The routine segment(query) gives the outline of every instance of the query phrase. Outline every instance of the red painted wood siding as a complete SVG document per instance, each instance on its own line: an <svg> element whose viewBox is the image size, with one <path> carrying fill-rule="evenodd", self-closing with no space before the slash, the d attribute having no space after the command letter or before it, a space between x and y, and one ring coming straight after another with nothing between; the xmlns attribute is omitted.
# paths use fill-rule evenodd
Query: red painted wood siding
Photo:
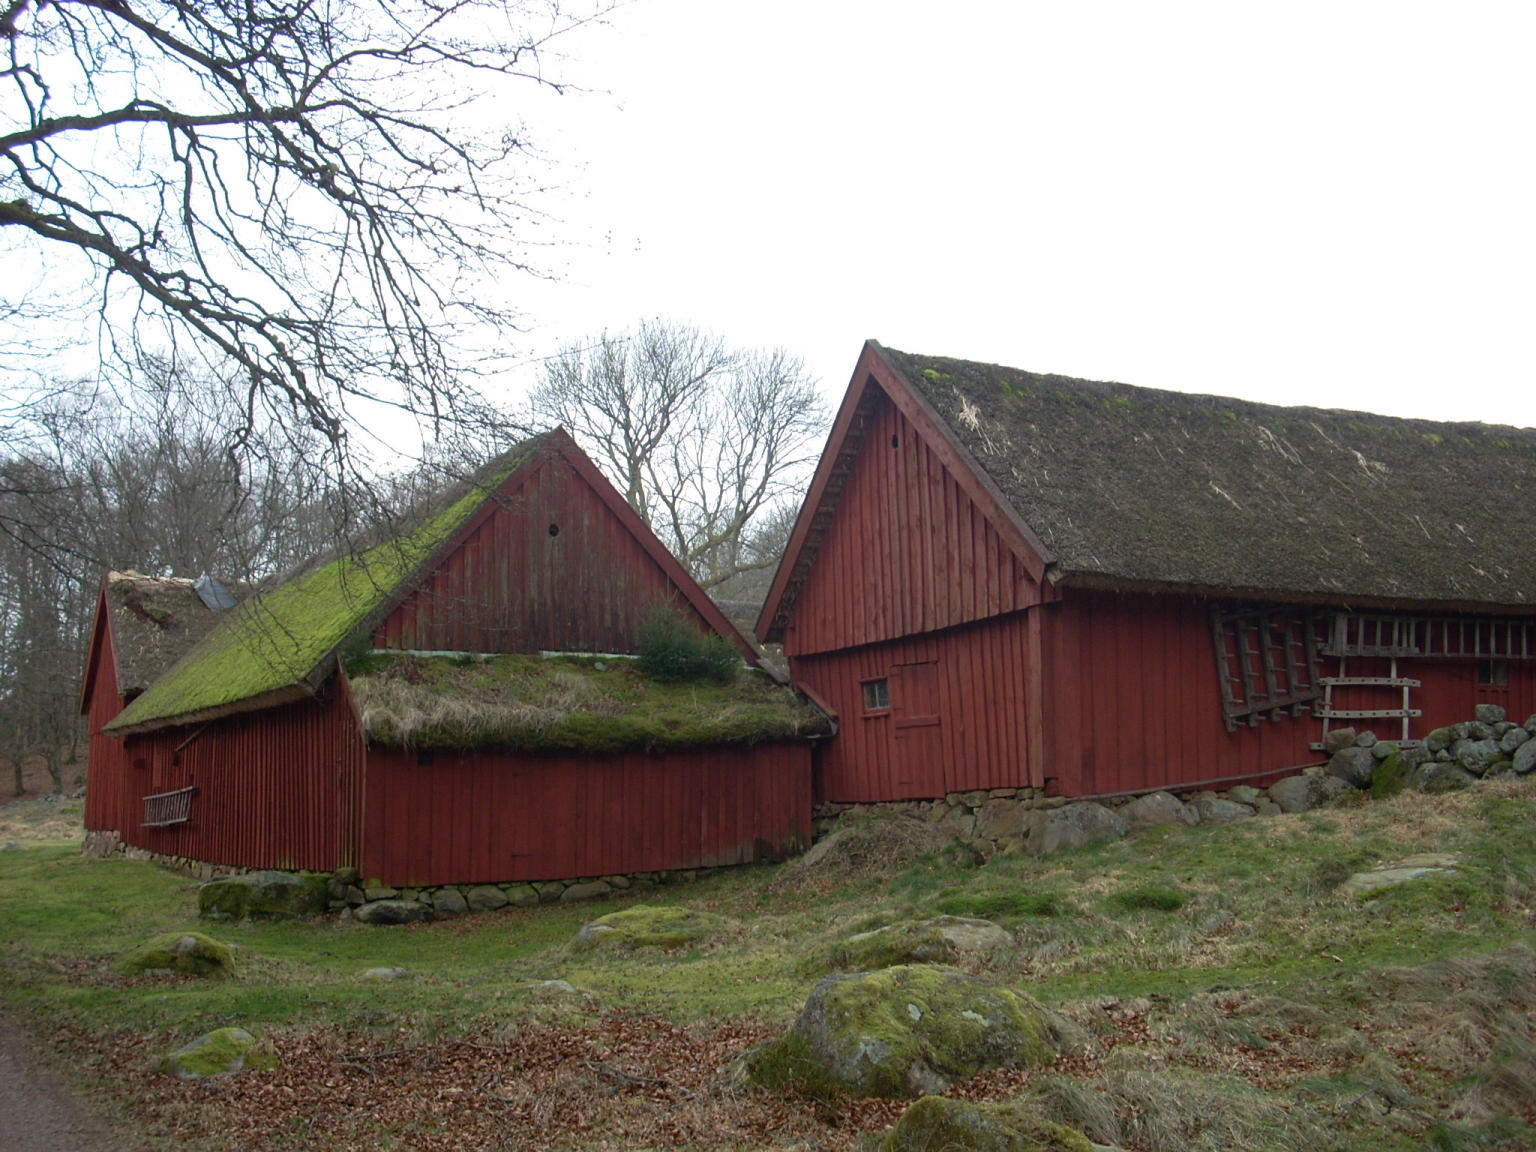
<svg viewBox="0 0 1536 1152"><path fill-rule="evenodd" d="M123 828L121 813L131 804L129 764L120 740L100 732L103 726L118 715L125 705L118 690L115 658L110 629L105 626L99 603L97 623L93 638L96 649L89 665L91 680L85 689L88 741L88 759L85 828L94 831L118 831Z"/></svg>
<svg viewBox="0 0 1536 1152"><path fill-rule="evenodd" d="M374 633L376 647L424 650L496 652L571 651L634 652L637 625L656 601L669 602L707 626L688 606L672 581L572 467L553 454L499 498L499 506L416 592L403 601Z"/></svg>
<svg viewBox="0 0 1536 1152"><path fill-rule="evenodd" d="M807 655L934 631L1017 610L1040 599L1024 565L890 400L880 400L810 571L792 610L785 636L785 651L791 655Z"/></svg>
<svg viewBox="0 0 1536 1152"><path fill-rule="evenodd" d="M638 752L605 757L565 758L520 757L492 751L436 752L431 765L418 764L415 753L376 747L368 750L364 875L395 886L558 879L780 859L810 843L810 746L798 742L653 754Z"/></svg>
<svg viewBox="0 0 1536 1152"><path fill-rule="evenodd" d="M1069 590L1060 602L1036 610L1044 613L1047 773L1054 778L1054 790L1066 795L1087 795L1182 785L1259 772L1276 772L1320 759L1308 746L1321 735L1321 722L1309 714L1227 731L1222 715L1214 652L1206 604L1191 597L1117 594Z"/></svg>
<svg viewBox="0 0 1536 1152"><path fill-rule="evenodd" d="M126 843L149 850L222 865L264 868L329 870L356 862L355 805L348 802L360 794L363 747L345 688L334 686L325 697L195 726L168 729L120 741L127 762L125 786L116 791L106 827L118 829ZM196 786L189 822L162 828L142 828L143 796Z"/></svg>
<svg viewBox="0 0 1536 1152"><path fill-rule="evenodd" d="M847 651L793 658L792 679L809 686L839 715L839 734L821 750L817 784L817 801L852 803L939 796L951 791L1043 785L1043 774L1030 771L1026 695L1029 650L1028 615L1016 613L970 626ZM890 682L891 709L866 713L862 683L881 678ZM912 693L913 680L932 681L938 724L910 726L912 714L928 715L927 692Z"/></svg>
<svg viewBox="0 0 1536 1152"><path fill-rule="evenodd" d="M1474 719L1476 704L1488 703L1504 706L1509 720L1522 725L1536 710L1536 661L1509 660L1506 664L1508 684L1500 686L1478 684L1478 661L1474 659L1423 660L1401 657L1396 664L1399 677L1421 680L1421 687L1410 689L1410 706L1421 710L1424 715L1410 720L1410 738L1422 738L1437 727ZM1401 689L1352 687L1335 691L1336 706L1343 709L1376 709L1401 707ZM1350 676L1389 676L1392 668L1389 659L1349 657L1345 669ZM1333 721L1333 727L1349 726L1372 730L1379 738L1388 739L1401 735L1401 721L1394 719Z"/></svg>

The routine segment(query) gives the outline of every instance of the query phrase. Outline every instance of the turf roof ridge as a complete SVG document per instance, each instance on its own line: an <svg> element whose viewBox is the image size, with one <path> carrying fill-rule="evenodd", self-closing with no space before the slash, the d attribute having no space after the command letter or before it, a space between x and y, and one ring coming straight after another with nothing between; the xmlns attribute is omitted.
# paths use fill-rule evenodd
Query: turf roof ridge
<svg viewBox="0 0 1536 1152"><path fill-rule="evenodd" d="M547 437L539 436L524 442L475 475L468 490L417 529L354 555L344 555L318 567L304 568L275 588L231 611L229 619L197 644L104 728L123 733L194 721L254 706L311 694L329 658L443 548Z"/></svg>

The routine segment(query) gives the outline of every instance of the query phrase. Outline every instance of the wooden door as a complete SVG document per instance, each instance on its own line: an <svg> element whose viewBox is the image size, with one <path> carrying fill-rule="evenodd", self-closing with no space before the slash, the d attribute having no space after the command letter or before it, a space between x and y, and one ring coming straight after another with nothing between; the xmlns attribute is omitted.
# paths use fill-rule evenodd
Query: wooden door
<svg viewBox="0 0 1536 1152"><path fill-rule="evenodd" d="M921 662L895 665L891 679L891 707L893 727L893 778L903 797L937 797L946 791L940 699L939 665L937 659Z"/></svg>

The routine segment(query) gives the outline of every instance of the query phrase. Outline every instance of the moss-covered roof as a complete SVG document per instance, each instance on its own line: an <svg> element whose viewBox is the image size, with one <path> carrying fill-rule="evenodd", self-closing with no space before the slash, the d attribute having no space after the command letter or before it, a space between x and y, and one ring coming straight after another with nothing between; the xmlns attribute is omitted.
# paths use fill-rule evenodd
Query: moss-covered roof
<svg viewBox="0 0 1536 1152"><path fill-rule="evenodd" d="M207 607L197 593L190 579L149 577L133 571L109 572L105 582L106 610L109 614L119 693L130 698L137 695L219 624L222 617ZM250 589L238 584L225 585L238 598L244 598Z"/></svg>
<svg viewBox="0 0 1536 1152"><path fill-rule="evenodd" d="M223 622L154 682L105 728L121 732L170 723L183 723L310 694L329 669L330 657L372 619L428 560L432 559L537 444L530 440L504 456L444 500L448 506L413 531L355 555L346 555L300 575L226 613Z"/></svg>
<svg viewBox="0 0 1536 1152"><path fill-rule="evenodd" d="M743 668L729 686L707 682L663 683L643 677L633 661L617 658L504 655L481 659L376 653L347 662L352 693L367 740L380 745L421 748L496 747L535 753L601 753L637 749L660 750L724 744L748 744L829 734L828 718L763 673Z"/></svg>
<svg viewBox="0 0 1536 1152"><path fill-rule="evenodd" d="M938 415L1045 547L1053 578L1224 589L1335 599L1536 607L1536 429L1393 418L1356 412L1280 406L1035 374L999 366L879 349L890 365ZM1446 405L1455 408L1454 382L1447 382Z"/></svg>

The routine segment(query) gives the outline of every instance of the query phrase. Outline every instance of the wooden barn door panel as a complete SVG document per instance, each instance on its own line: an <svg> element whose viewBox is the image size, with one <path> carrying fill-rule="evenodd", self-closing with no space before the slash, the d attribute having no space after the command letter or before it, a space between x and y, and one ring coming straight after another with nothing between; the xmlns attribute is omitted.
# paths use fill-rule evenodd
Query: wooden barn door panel
<svg viewBox="0 0 1536 1152"><path fill-rule="evenodd" d="M891 707L893 728L892 769L896 784L908 795L940 794L946 789L942 724L940 713L940 681L938 660L894 665L891 678Z"/></svg>

